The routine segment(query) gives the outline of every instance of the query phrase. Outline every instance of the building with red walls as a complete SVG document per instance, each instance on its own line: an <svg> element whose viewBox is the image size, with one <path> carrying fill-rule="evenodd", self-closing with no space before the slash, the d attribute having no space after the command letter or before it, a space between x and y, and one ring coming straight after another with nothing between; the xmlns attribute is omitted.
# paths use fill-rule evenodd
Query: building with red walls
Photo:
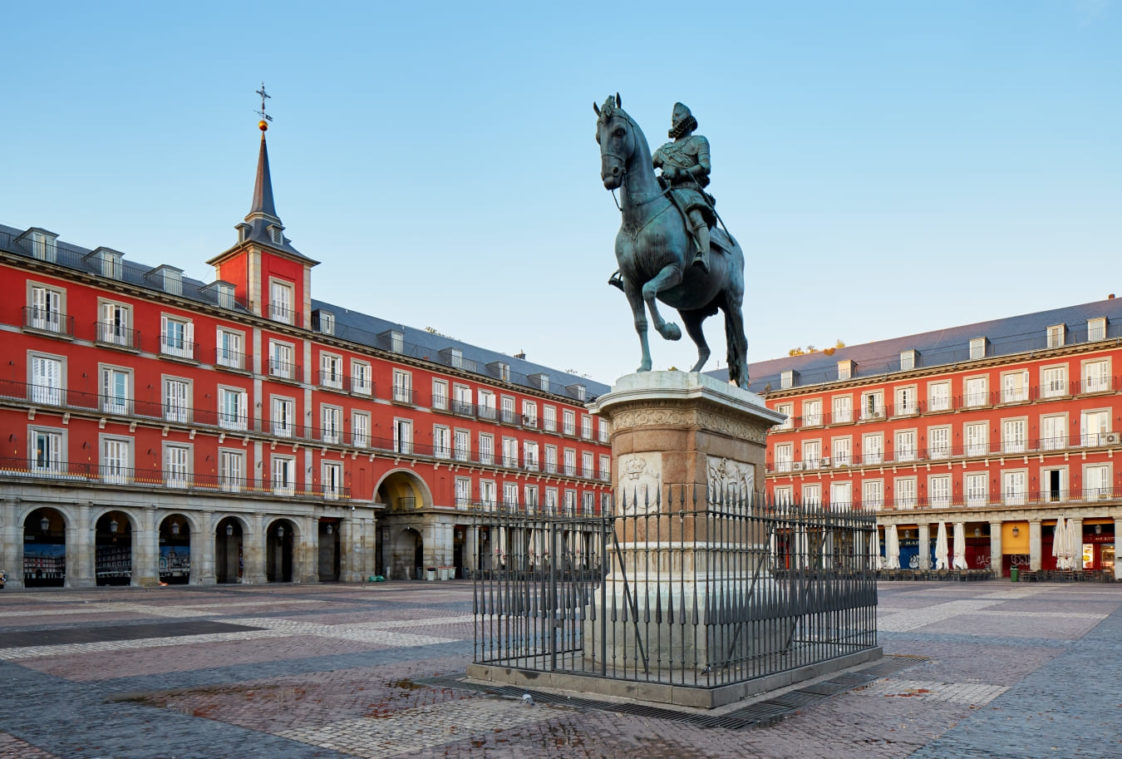
<svg viewBox="0 0 1122 759"><path fill-rule="evenodd" d="M768 407L787 414L789 420L769 433L766 484L773 496L877 513L882 555L886 545L886 529L896 526L901 566L931 566L939 522L945 522L953 558L956 526L964 544L957 547L969 568L1044 570L1056 568L1053 536L1059 515L1069 522L1082 549L1075 565L1119 577L1122 567L1115 560L1116 540L1122 525L1122 467L1114 467L1122 426L1119 370L1122 365L1122 300L1107 300L905 337L752 364L752 389L765 395Z"/></svg>
<svg viewBox="0 0 1122 759"><path fill-rule="evenodd" d="M536 512L593 512L609 497L608 431L583 405L608 388L586 379L316 300L312 292L312 269L319 263L294 248L275 209L263 124L252 210L237 228L237 244L211 259L217 278L209 284L188 279L174 266L137 264L112 248L73 246L46 229L0 227L0 345L6 365L0 375L0 564L13 586L359 580L379 573L397 579L422 577L430 567L459 576L501 560L516 535L493 536L471 524L472 508L505 508Z"/></svg>

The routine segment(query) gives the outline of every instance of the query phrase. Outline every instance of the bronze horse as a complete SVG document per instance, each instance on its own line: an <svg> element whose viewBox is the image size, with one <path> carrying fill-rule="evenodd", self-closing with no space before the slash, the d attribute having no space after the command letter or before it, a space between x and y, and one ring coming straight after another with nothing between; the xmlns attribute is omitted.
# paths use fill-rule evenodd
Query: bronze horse
<svg viewBox="0 0 1122 759"><path fill-rule="evenodd" d="M601 177L607 190L620 189L622 222L616 238L615 251L625 293L631 307L642 350L640 373L652 369L644 303L658 332L667 340L680 340L681 331L677 324L662 320L655 298L678 310L688 335L698 347L698 360L690 371L700 371L711 354L702 330L702 322L719 310L724 311L729 381L747 390L746 341L742 312L744 289L744 258L740 246L723 228L713 228L711 235L712 252L709 273L692 265L692 240L683 217L655 176L649 145L639 125L622 109L619 94L599 106L592 105L598 116L597 135L602 160Z"/></svg>

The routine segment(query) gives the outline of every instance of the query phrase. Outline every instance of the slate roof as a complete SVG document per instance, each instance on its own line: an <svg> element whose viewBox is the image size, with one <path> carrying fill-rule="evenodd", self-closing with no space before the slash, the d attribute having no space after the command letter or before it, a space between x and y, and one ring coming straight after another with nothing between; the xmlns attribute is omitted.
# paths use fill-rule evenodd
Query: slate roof
<svg viewBox="0 0 1122 759"><path fill-rule="evenodd" d="M837 362L848 359L856 364L851 377L856 379L872 377L900 371L900 353L909 350L917 350L915 368L942 366L969 361L969 344L972 338L986 337L988 341L986 356L998 356L1045 349L1047 345L1047 327L1066 324L1065 345L1087 342L1088 319L1103 317L1107 319L1106 338L1122 337L1122 298L1099 301L953 327L895 338L839 348L830 355L820 352L791 357L783 357L749 364L750 389L759 392L780 390L782 372L789 369L797 371L796 388L838 380ZM727 369L710 374L727 379Z"/></svg>

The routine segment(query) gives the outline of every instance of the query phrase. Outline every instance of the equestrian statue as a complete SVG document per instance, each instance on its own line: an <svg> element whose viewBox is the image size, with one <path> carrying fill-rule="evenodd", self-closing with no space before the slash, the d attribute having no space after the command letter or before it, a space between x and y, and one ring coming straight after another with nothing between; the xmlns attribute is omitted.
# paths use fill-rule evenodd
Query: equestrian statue
<svg viewBox="0 0 1122 759"><path fill-rule="evenodd" d="M719 221L713 198L705 192L711 170L708 140L694 133L698 122L681 102L674 105L670 141L658 149L652 158L647 140L637 123L622 108L619 94L593 107L598 117L596 138L601 150L601 178L606 189L620 191L621 227L616 237L615 250L619 270L608 282L623 290L631 307L642 350L640 373L651 369L646 313L648 309L655 328L666 340L680 340L681 331L677 324L663 320L655 299L677 309L687 332L698 348L698 360L690 371L700 371L711 354L701 327L705 317L724 312L729 380L747 390L746 339L743 323L744 259L740 246Z"/></svg>

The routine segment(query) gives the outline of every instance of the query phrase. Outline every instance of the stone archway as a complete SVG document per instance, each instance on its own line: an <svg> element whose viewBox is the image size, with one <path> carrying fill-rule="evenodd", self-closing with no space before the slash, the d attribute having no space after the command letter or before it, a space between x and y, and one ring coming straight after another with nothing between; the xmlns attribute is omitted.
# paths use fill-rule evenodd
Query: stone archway
<svg viewBox="0 0 1122 759"><path fill-rule="evenodd" d="M340 540L340 520L323 518L318 521L318 578L320 582L338 582L340 578L341 545Z"/></svg>
<svg viewBox="0 0 1122 759"><path fill-rule="evenodd" d="M416 527L406 527L396 532L393 539L391 561L391 575L393 579L408 579L413 580L424 579L424 542L422 534Z"/></svg>
<svg viewBox="0 0 1122 759"><path fill-rule="evenodd" d="M158 558L159 570L159 579L162 584L186 584L190 581L191 565L190 559L191 551L191 524L184 515L172 514L163 519L159 528L159 554Z"/></svg>
<svg viewBox="0 0 1122 759"><path fill-rule="evenodd" d="M127 513L119 510L112 510L101 515L95 523L95 577L97 586L128 585L132 583L133 563L133 528L131 519Z"/></svg>
<svg viewBox="0 0 1122 759"><path fill-rule="evenodd" d="M23 552L23 581L25 587L64 587L66 576L66 523L62 513L52 508L39 508L30 512L24 521Z"/></svg>
<svg viewBox="0 0 1122 759"><path fill-rule="evenodd" d="M293 582L293 548L296 536L295 524L287 519L277 519L268 526L266 533L266 582Z"/></svg>
<svg viewBox="0 0 1122 759"><path fill-rule="evenodd" d="M245 530L242 521L235 517L226 517L219 522L215 531L215 578L217 583L239 583L244 581L244 538Z"/></svg>

